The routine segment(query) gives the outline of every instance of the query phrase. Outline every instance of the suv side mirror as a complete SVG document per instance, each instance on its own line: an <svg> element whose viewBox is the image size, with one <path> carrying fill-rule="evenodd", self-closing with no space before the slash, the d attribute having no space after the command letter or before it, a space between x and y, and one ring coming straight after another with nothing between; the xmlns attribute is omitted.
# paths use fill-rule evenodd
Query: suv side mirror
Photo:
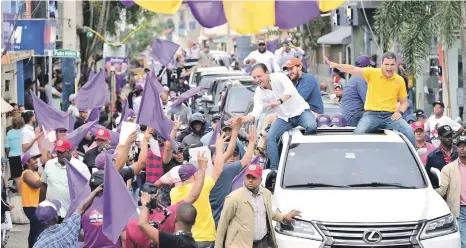
<svg viewBox="0 0 466 248"><path fill-rule="evenodd" d="M213 96L211 95L202 95L201 100L202 102L213 103L214 103L213 98Z"/></svg>
<svg viewBox="0 0 466 248"><path fill-rule="evenodd" d="M434 185L433 183L433 187L436 188L440 187L441 183L441 174L440 170L437 169L432 167L430 170L431 175L437 178L438 182L438 185Z"/></svg>
<svg viewBox="0 0 466 248"><path fill-rule="evenodd" d="M262 186L266 188L272 192L273 195L276 179L277 173L275 170L265 169L263 173Z"/></svg>

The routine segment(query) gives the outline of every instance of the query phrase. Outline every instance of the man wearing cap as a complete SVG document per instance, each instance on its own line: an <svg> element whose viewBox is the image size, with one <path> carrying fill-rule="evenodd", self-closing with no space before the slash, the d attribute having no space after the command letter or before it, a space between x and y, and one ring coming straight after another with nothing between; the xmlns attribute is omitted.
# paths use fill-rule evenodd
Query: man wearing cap
<svg viewBox="0 0 466 248"><path fill-rule="evenodd" d="M299 47L294 46L294 45L291 40L292 39L287 39L283 42L283 46L275 51L275 56L280 67L281 68L285 65L290 58L294 58L298 59L301 58L305 54L304 50Z"/></svg>
<svg viewBox="0 0 466 248"><path fill-rule="evenodd" d="M74 130L78 129L78 128L86 123L86 120L88 116L88 111L86 110L81 110L80 108L79 113L79 114L74 124Z"/></svg>
<svg viewBox="0 0 466 248"><path fill-rule="evenodd" d="M133 94L134 99L132 99L132 108L136 114L137 115L139 114L139 110L142 98L143 89L142 85L138 84L137 84L134 89L134 96Z"/></svg>
<svg viewBox="0 0 466 248"><path fill-rule="evenodd" d="M338 83L334 83L333 86L333 94L331 94L331 97L335 102L340 103L341 103L341 99L343 94L343 88L342 84Z"/></svg>
<svg viewBox="0 0 466 248"><path fill-rule="evenodd" d="M36 211L37 218L43 226L45 230L40 235L37 241L33 247L36 248L65 247L76 247L78 243L78 238L81 227L81 216L92 204L95 197L103 190L103 186L100 186L95 189L73 215L68 218L61 224L57 217L62 210L62 204L56 200L46 200L40 203Z"/></svg>
<svg viewBox="0 0 466 248"><path fill-rule="evenodd" d="M86 164L89 169L90 172L92 172L92 168L95 168L95 160L98 155L103 151L108 149L110 147L110 143L111 135L110 131L104 128L98 128L96 131L95 137L95 141L97 145L98 146L91 149L86 152L83 160L84 164Z"/></svg>
<svg viewBox="0 0 466 248"><path fill-rule="evenodd" d="M275 57L274 54L266 49L266 44L264 40L259 40L257 50L253 51L244 59L243 63L247 65L253 66L260 63L266 65L268 71L274 72L278 72L281 71L280 66L279 66Z"/></svg>
<svg viewBox="0 0 466 248"><path fill-rule="evenodd" d="M411 127L412 127L415 134L416 145L415 147L423 165L425 166L427 161L427 156L436 149L436 147L430 143L426 142L425 138L424 123L419 121L418 121L411 123Z"/></svg>
<svg viewBox="0 0 466 248"><path fill-rule="evenodd" d="M437 128L438 136L440 142L440 146L438 147L429 154L428 153L426 164L426 170L428 173L432 185L436 186L440 185L436 177L431 175L430 170L432 167L436 168L441 172L443 167L458 158L458 154L457 147L453 143L453 137L454 133L452 129L449 125L445 125Z"/></svg>
<svg viewBox="0 0 466 248"><path fill-rule="evenodd" d="M72 146L70 141L66 139L56 140L55 149L57 153L57 157L48 161L45 165L44 172L42 173L41 180L46 191L46 200L56 200L60 202L62 206L59 213L62 221L70 205L70 200L65 160L66 158L85 178L90 179L90 174L89 170L85 164L72 156Z"/></svg>
<svg viewBox="0 0 466 248"><path fill-rule="evenodd" d="M335 68L341 71L352 74L353 76L358 75L364 78L368 85L366 100L364 107L365 112L356 127L354 133L369 133L379 129L393 129L402 133L408 138L412 145L415 145L414 135L412 129L402 117L408 108L408 103L406 87L404 79L396 73L396 55L391 52L385 52L382 58L382 68L362 68L344 64L340 64L329 61L325 55L324 58L331 68ZM398 102L401 104L397 107Z"/></svg>
<svg viewBox="0 0 466 248"><path fill-rule="evenodd" d="M431 138L432 144L438 147L440 145L440 141L438 135L437 136L438 131L438 127L445 125L449 125L455 133L453 138L458 136L465 130L460 124L456 122L450 117L444 115L444 110L445 106L443 102L438 101L433 103L433 110L434 114L430 117L428 119L425 126L425 129L428 135L429 134Z"/></svg>
<svg viewBox="0 0 466 248"><path fill-rule="evenodd" d="M419 121L423 123L425 123L426 122L428 118L427 115L426 115L424 110L420 109L415 109L413 112L413 114L416 116L417 120L415 121Z"/></svg>
<svg viewBox="0 0 466 248"><path fill-rule="evenodd" d="M452 213L457 219L458 224L461 237L461 247L466 247L466 183L464 183L466 180L466 135L462 135L457 138L456 143L458 147L458 158L445 166L441 172L441 184L439 188L435 189L441 196L445 198L447 203Z"/></svg>
<svg viewBox="0 0 466 248"><path fill-rule="evenodd" d="M200 141L202 142L204 146L208 146L212 136L215 131L216 128L221 118L221 114L220 113L216 113L212 115L211 123L212 129L212 130L207 133L202 137Z"/></svg>
<svg viewBox="0 0 466 248"><path fill-rule="evenodd" d="M271 192L260 186L262 179L262 167L258 164L252 164L247 167L244 182L244 187L232 192L226 197L217 230L217 234L215 242L215 248L265 248L270 247L277 248L277 245L272 221L283 222L283 221L292 222L294 217L300 214L298 210L293 210L284 215L273 210L272 205Z"/></svg>
<svg viewBox="0 0 466 248"><path fill-rule="evenodd" d="M305 134L311 134L316 132L317 124L314 116L308 104L298 92L289 78L282 73L269 73L265 64L258 64L253 67L252 74L254 81L258 84L254 96L254 108L248 115L234 118L239 119L244 123L257 121L264 109L272 110L278 114L278 119L274 121L267 135L267 148L271 169L278 169L279 160L278 141L284 132L298 126L304 127Z"/></svg>
<svg viewBox="0 0 466 248"><path fill-rule="evenodd" d="M200 195L197 201L193 204L198 212L195 224L194 223L193 237L196 241L199 248L211 248L215 240L215 225L210 204L209 197L211 191L222 172L224 164L223 151L224 143L223 139L225 138L223 134L216 139L216 156L213 168L212 175L207 175ZM179 202L187 196L193 186L193 183L197 180L195 176L197 169L193 164L183 164L180 168L178 173L182 184L172 189L170 193L172 204Z"/></svg>
<svg viewBox="0 0 466 248"><path fill-rule="evenodd" d="M341 110L343 115L348 122L348 125L351 126L356 127L359 121L364 113L364 105L366 100L367 84L366 80L361 76L356 75L352 75L346 84L344 93L341 100ZM360 68L371 67L369 68L375 67L368 56L362 55L364 56L359 56L356 60L355 65Z"/></svg>
<svg viewBox="0 0 466 248"><path fill-rule="evenodd" d="M71 114L76 118L80 117L79 116L79 111L77 107L76 108L76 104L75 100L76 94L71 94L69 97L69 102L70 104L66 112Z"/></svg>
<svg viewBox="0 0 466 248"><path fill-rule="evenodd" d="M323 102L319 86L315 77L310 73L305 73L303 70L303 66L301 60L293 57L288 59L283 67L288 73L289 78L294 84L298 92L304 99L309 105L311 110L314 112L314 115L321 114L324 112Z"/></svg>

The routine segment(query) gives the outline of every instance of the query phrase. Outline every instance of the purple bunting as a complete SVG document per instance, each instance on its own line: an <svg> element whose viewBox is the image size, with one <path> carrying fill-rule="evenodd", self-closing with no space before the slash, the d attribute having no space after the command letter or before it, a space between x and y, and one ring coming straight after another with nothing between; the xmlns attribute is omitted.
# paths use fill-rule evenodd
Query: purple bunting
<svg viewBox="0 0 466 248"><path fill-rule="evenodd" d="M126 185L112 161L112 157L106 153L104 180L104 186L103 195L104 199L103 208L103 220L102 233L115 244L117 242L123 230L130 219L136 212L137 206L132 197L127 190Z"/></svg>
<svg viewBox="0 0 466 248"><path fill-rule="evenodd" d="M215 145L216 143L217 137L219 133L220 135L221 130L221 127L224 121L224 117L225 115L223 112L220 119L217 123L216 127L213 133L212 134L211 138L209 142L209 147Z"/></svg>
<svg viewBox="0 0 466 248"><path fill-rule="evenodd" d="M260 163L260 155L258 155L254 158L253 158L249 164L249 165L242 169L242 170L233 180L232 187L232 191L234 191L242 187L244 183L244 179L246 172L247 167L252 164L254 164L256 165Z"/></svg>
<svg viewBox="0 0 466 248"><path fill-rule="evenodd" d="M211 28L225 24L227 22L223 7L223 1L210 1L188 0L188 4L194 17L199 23L202 26L206 28Z"/></svg>
<svg viewBox="0 0 466 248"><path fill-rule="evenodd" d="M120 134L111 130L109 130L111 135L110 146L115 147L119 144L119 136ZM91 129L91 131L95 137L97 130L97 129L101 128L106 129L105 127L99 124L95 124Z"/></svg>
<svg viewBox="0 0 466 248"><path fill-rule="evenodd" d="M279 47L279 39L274 39L276 40L267 41L266 44L266 49L271 52L274 53Z"/></svg>
<svg viewBox="0 0 466 248"><path fill-rule="evenodd" d="M120 3L124 6L128 8L131 7L135 6L137 4L132 0L120 0Z"/></svg>
<svg viewBox="0 0 466 248"><path fill-rule="evenodd" d="M154 60L165 66L168 66L170 62L173 58L175 54L179 47L179 45L175 43L168 40L157 39L153 42L152 46L152 50L150 54Z"/></svg>
<svg viewBox="0 0 466 248"><path fill-rule="evenodd" d="M56 109L50 106L44 102L30 89L30 93L32 97L35 115L40 127L43 127L48 130L65 129L69 131L73 130L74 123L74 119L70 114Z"/></svg>
<svg viewBox="0 0 466 248"><path fill-rule="evenodd" d="M87 133L91 131L92 127L98 123L98 120L94 120L96 121L86 123L75 130L69 133L65 138L69 140L71 142L72 146L72 150L74 150L78 147L79 143L83 140Z"/></svg>
<svg viewBox="0 0 466 248"><path fill-rule="evenodd" d="M306 23L312 19L320 15L320 10L318 4L316 0L298 1L283 1L275 0L275 25L282 29L291 29Z"/></svg>
<svg viewBox="0 0 466 248"><path fill-rule="evenodd" d="M86 120L87 122L92 121L99 120L100 116L100 111L101 113L100 109L102 108L98 107L100 108L95 108L90 111Z"/></svg>
<svg viewBox="0 0 466 248"><path fill-rule="evenodd" d="M193 88L185 92L179 96L177 100L173 103L172 107L176 107L175 108L179 106L184 102L188 100L190 98L200 93L206 87L202 86L198 86L198 87Z"/></svg>
<svg viewBox="0 0 466 248"><path fill-rule="evenodd" d="M150 80L146 82L146 84L143 93L138 114L137 123L149 126L157 130L160 135L171 143L173 150L177 150L177 145L175 141L169 136L172 130L174 125L172 121L167 118L164 113L162 108L160 99L155 86L153 82Z"/></svg>
<svg viewBox="0 0 466 248"><path fill-rule="evenodd" d="M128 117L130 113L129 110L129 106L127 98L123 106L121 115L119 124L118 124L117 128L117 132L119 132L121 131L121 127L124 121L127 121Z"/></svg>
<svg viewBox="0 0 466 248"><path fill-rule="evenodd" d="M75 101L76 105L79 110L88 110L104 106L108 101L108 89L107 85L105 81L105 74L104 70L101 70L85 84L80 88L76 95Z"/></svg>
<svg viewBox="0 0 466 248"><path fill-rule="evenodd" d="M71 203L65 218L70 217L76 210L87 198L90 195L91 191L88 183L88 179L83 176L68 160L65 160L66 165L66 169L70 199Z"/></svg>

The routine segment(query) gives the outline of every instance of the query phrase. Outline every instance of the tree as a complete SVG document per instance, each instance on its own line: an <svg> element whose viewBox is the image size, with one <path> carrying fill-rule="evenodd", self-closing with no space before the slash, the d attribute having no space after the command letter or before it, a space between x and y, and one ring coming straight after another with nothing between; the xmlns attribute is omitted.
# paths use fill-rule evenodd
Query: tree
<svg viewBox="0 0 466 248"><path fill-rule="evenodd" d="M83 9L83 27L79 27L77 31L80 41L81 72L80 84L86 83L90 65L91 67L90 61L98 61L103 58L96 53L103 46L103 41L95 35L91 35L82 28L84 27L88 27L103 35L107 33L111 34L115 34L118 28L118 24L122 22L121 17L121 12L126 10L126 23L136 26L139 24L141 18L150 17L154 16L153 13L142 8L137 5L126 9L119 1L94 1L83 1L82 7Z"/></svg>
<svg viewBox="0 0 466 248"><path fill-rule="evenodd" d="M149 17L143 19L139 26L141 28L136 33L135 39L132 39L126 43L127 51L128 54L139 54L144 51L147 47L151 45L154 40L163 32L167 25L164 23L155 23L153 19Z"/></svg>

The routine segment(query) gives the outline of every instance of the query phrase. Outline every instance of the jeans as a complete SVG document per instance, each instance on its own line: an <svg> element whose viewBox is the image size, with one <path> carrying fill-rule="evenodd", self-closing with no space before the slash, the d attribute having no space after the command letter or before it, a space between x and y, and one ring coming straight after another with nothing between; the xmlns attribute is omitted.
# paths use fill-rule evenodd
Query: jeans
<svg viewBox="0 0 466 248"><path fill-rule="evenodd" d="M198 248L213 248L215 244L215 242L213 241L197 241Z"/></svg>
<svg viewBox="0 0 466 248"><path fill-rule="evenodd" d="M300 126L305 129L305 135L309 134L316 133L317 123L315 118L311 110L305 110L301 115L289 118L287 122L281 119L274 121L269 130L267 134L267 154L269 158L270 162L270 169L274 170L278 169L279 161L278 141L283 134L285 132L295 127Z"/></svg>
<svg viewBox="0 0 466 248"><path fill-rule="evenodd" d="M460 214L458 218L457 219L459 227L460 234L461 240L461 248L466 248L466 207L460 207Z"/></svg>
<svg viewBox="0 0 466 248"><path fill-rule="evenodd" d="M347 121L347 126L354 127L356 127L358 124L364 113L364 112L362 109L361 111L355 112Z"/></svg>
<svg viewBox="0 0 466 248"><path fill-rule="evenodd" d="M37 240L37 239L42 231L42 227L39 221L36 216L35 211L36 213L36 207L23 207L23 210L28 219L29 219L30 225L29 233L28 238L28 247L31 248L33 247Z"/></svg>
<svg viewBox="0 0 466 248"><path fill-rule="evenodd" d="M375 131L378 129L391 129L396 130L400 132L406 136L413 146L415 146L414 132L412 128L405 120L401 118L397 120L393 121L391 118L394 112L382 112L366 111L363 115L354 131L356 133L370 133Z"/></svg>

